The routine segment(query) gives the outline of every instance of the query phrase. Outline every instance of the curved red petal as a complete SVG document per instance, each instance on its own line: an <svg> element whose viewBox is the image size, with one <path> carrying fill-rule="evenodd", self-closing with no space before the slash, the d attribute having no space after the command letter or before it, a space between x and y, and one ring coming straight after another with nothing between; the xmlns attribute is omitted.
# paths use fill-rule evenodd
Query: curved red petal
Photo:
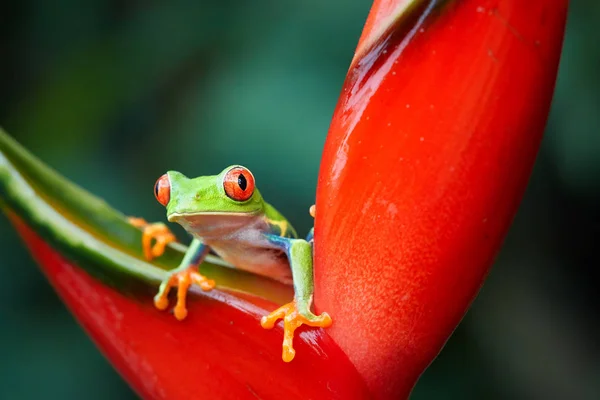
<svg viewBox="0 0 600 400"><path fill-rule="evenodd" d="M552 95L562 41L567 1L468 0L443 2L422 2L421 19L415 18L410 26L398 24L359 54L348 73L325 146L318 184L315 253L316 304L319 311L330 311L335 323L328 332L352 360L374 394L380 398L407 396L424 368L432 361L458 323L480 287L507 230L524 191L540 143ZM370 20L380 15L377 6L390 7L390 1L376 1Z"/></svg>
<svg viewBox="0 0 600 400"><path fill-rule="evenodd" d="M278 325L272 331L260 328L260 317L277 306L264 300L228 294L214 290L210 296L190 296L188 305L190 312L185 322L179 322L169 313L153 309L151 293L144 300L127 296L102 284L78 267L65 260L27 227L17 221L17 228L45 273L65 303L105 355L140 396L146 399L181 399L200 398L223 399L278 399L283 396L290 399L367 399L366 388L357 372L344 354L322 330L303 330L295 339L296 357L292 363L284 363L281 358L282 330Z"/></svg>

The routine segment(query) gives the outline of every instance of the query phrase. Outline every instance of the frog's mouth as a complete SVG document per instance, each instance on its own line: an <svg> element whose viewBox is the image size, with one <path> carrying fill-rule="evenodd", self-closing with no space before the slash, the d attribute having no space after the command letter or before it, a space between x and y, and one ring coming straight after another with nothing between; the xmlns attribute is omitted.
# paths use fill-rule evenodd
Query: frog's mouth
<svg viewBox="0 0 600 400"><path fill-rule="evenodd" d="M174 213L170 214L167 218L169 222L180 222L181 219L200 219L206 217L212 219L211 217L227 218L252 217L257 215L257 212L195 212L197 213L192 212L186 213L187 212L179 213Z"/></svg>
<svg viewBox="0 0 600 400"><path fill-rule="evenodd" d="M258 221L257 217L258 213L252 212L248 212L244 213L240 212L236 213L228 212L202 212L200 213L173 213L168 216L168 221L178 223L187 231L198 236L216 238L214 237L225 236L244 228L248 228Z"/></svg>

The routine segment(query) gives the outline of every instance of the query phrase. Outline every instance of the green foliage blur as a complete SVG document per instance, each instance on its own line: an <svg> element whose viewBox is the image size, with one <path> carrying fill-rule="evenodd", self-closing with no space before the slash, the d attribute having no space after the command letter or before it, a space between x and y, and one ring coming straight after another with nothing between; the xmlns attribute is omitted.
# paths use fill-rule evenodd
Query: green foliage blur
<svg viewBox="0 0 600 400"><path fill-rule="evenodd" d="M241 163L253 170L264 196L289 218L300 232L306 232L312 222L307 209L313 203L320 156L334 106L370 5L370 0L238 1L225 0L181 1L24 0L0 3L0 124L20 142L56 169L126 213L163 221L164 211L151 194L155 179L170 168L192 175L212 174L233 163ZM527 195L497 263L474 306L416 388L412 399L600 399L599 295L600 269L595 252L600 234L600 106L600 3L593 0L573 0L555 99L546 136ZM5 280L0 295L0 399L52 398L73 399L130 399L136 396L106 362L56 296L4 217L0 215L0 269Z"/></svg>

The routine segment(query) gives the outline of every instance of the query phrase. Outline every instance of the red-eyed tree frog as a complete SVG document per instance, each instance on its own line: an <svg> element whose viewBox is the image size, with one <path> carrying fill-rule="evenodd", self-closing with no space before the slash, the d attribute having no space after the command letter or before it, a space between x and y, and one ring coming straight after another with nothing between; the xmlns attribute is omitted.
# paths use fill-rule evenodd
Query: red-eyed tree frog
<svg viewBox="0 0 600 400"><path fill-rule="evenodd" d="M294 299L261 319L261 325L267 329L272 328L279 318L284 320L283 360L289 362L294 358L293 339L295 329L304 324L315 327L329 327L333 321L326 312L318 316L311 311L313 295L313 228L305 240L298 238L295 230L285 218L273 207L264 201L255 184L255 179L247 168L238 165L228 167L216 176L202 176L191 179L176 171L170 171L160 177L155 184L155 198L166 208L168 221L178 223L194 237L179 267L171 271L169 278L163 281L154 299L155 307L163 311L169 306L168 295L171 288L177 287L177 302L174 308L174 316L181 321L187 316L186 293L191 284L196 283L204 290L210 290L215 287L215 282L199 274L198 267L211 249L220 257L237 268L261 274L294 286ZM160 256L168 243L174 241L175 237L163 223L147 224L143 219L131 218L133 224L143 229L142 245L147 260ZM310 211L314 218L314 205ZM155 239L155 246L150 245Z"/></svg>

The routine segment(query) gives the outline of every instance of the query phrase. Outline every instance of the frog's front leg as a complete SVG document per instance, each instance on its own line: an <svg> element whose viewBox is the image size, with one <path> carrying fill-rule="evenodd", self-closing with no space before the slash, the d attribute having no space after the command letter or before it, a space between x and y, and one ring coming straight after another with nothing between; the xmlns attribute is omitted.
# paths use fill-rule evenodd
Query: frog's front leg
<svg viewBox="0 0 600 400"><path fill-rule="evenodd" d="M176 242L176 237L168 228L164 223L149 223L142 218L132 217L128 218L129 223L138 228L142 229L142 246L145 258L149 261L163 254L167 245L172 242ZM152 245L153 240L156 242Z"/></svg>
<svg viewBox="0 0 600 400"><path fill-rule="evenodd" d="M169 277L161 283L159 290L154 299L155 307L161 310L165 310L169 305L168 296L169 292L172 287L177 287L177 303L173 310L176 318L181 321L186 318L187 314L186 301L188 288L194 283L198 284L203 290L207 291L214 288L215 282L205 277L198 272L198 267L208 253L209 248L200 241L194 238L179 267L171 271Z"/></svg>
<svg viewBox="0 0 600 400"><path fill-rule="evenodd" d="M261 319L261 324L264 329L272 329L279 318L284 320L284 334L282 358L285 362L291 362L296 354L293 345L294 331L303 324L315 327L329 327L332 322L331 317L325 312L318 316L312 313L311 308L314 290L312 245L307 240L286 238L270 234L265 234L268 240L286 253L289 260L292 271L295 295L293 301L284 305Z"/></svg>

